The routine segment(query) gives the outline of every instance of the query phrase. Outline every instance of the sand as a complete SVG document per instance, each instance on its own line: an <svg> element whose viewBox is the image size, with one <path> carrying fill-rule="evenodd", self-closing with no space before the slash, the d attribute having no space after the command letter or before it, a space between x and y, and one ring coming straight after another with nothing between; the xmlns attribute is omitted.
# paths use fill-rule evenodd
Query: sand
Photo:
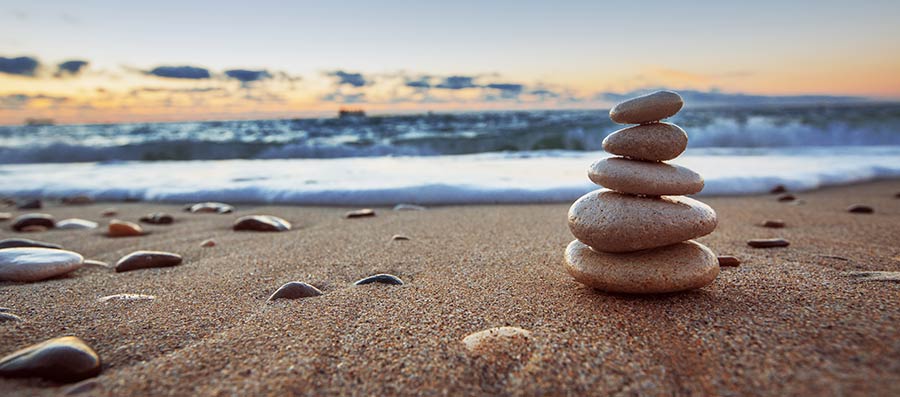
<svg viewBox="0 0 900 397"><path fill-rule="evenodd" d="M884 181L797 194L800 204L777 202L775 196L704 198L719 213L720 228L699 240L720 255L735 255L743 261L739 268L726 267L710 287L687 293L652 297L605 294L578 285L562 268L564 247L573 239L566 226L568 204L437 207L424 211L397 212L381 207L373 218L343 219L345 208L238 205L236 214L183 214L180 205L103 203L89 206L51 206L43 210L60 218L76 216L102 222L100 212L111 204L119 208L118 218L135 221L146 212L166 211L176 216L174 225L144 225L152 234L143 237L111 239L96 231L54 231L24 235L9 231L9 221L0 224L2 237L19 236L59 243L90 258L111 263L136 249L173 251L186 257L182 266L120 273L97 267L84 268L64 278L34 283L0 283L0 302L26 321L0 323L0 355L52 337L74 334L93 346L105 362L95 388L83 395L475 395L495 393L506 395L899 395L900 387L900 283L851 277L849 271L900 271L900 181ZM472 332L505 325L531 330L530 352L503 363L469 356L461 340ZM37 379L0 379L0 396L56 396L70 386ZM295 230L283 233L232 232L231 221L247 214L273 214L291 221ZM326 293L319 297L266 303L268 296L284 283L295 280L311 283ZM353 281L374 273L393 273L407 284L352 286ZM788 248L754 249L746 246L748 238L784 237L792 242ZM99 297L121 293L154 295L155 300L98 302ZM844 209L855 202L874 206L876 214L849 214ZM786 220L786 229L768 229L755 225L771 217ZM198 245L210 237L219 244L207 249ZM390 241L394 233L410 236L410 241Z"/></svg>

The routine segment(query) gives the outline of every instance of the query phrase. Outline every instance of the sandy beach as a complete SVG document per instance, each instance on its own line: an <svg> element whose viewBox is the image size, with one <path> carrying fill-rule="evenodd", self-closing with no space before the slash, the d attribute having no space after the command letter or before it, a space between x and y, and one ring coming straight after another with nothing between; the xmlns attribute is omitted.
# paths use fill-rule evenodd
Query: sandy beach
<svg viewBox="0 0 900 397"><path fill-rule="evenodd" d="M566 225L567 204L432 207L425 211L397 211L378 207L375 218L343 219L346 208L237 205L237 213L224 215L184 213L179 205L144 203L99 203L85 206L50 204L40 211L62 218L78 217L105 223L103 208L117 207L119 219L135 221L148 212L164 211L176 216L173 225L144 225L151 234L130 238L107 238L101 230L12 233L9 220L0 224L0 238L23 237L57 243L90 259L112 263L136 249L172 251L185 257L181 266L118 273L103 267L86 267L65 277L33 283L0 282L0 303L25 321L0 323L0 355L56 336L75 335L86 341L103 359L103 371L86 395L486 395L819 395L888 396L900 394L900 283L865 280L848 275L856 271L900 271L900 181L890 180L798 193L796 203L779 203L774 195L703 198L719 214L719 228L698 240L719 254L739 257L740 267L725 267L712 285L693 292L649 297L607 294L576 284L562 266L564 248L573 238ZM497 361L468 354L461 340L468 334L497 326L517 326L533 333L525 352ZM7 396L55 396L72 386L42 380L0 378L0 394ZM272 214L293 222L294 230L282 233L233 232L230 225L239 215ZM324 296L294 300L265 301L279 286L290 281L305 281L323 290ZM377 272L400 276L407 284L353 286L354 281ZM772 237L790 240L787 248L754 249L747 246L747 239ZM151 301L99 302L99 297L122 293L154 295ZM851 214L845 209L856 202L874 207L875 214ZM766 219L783 219L788 227L772 230L758 226ZM394 234L409 235L409 241L391 241ZM199 247L209 237L217 241L215 247Z"/></svg>

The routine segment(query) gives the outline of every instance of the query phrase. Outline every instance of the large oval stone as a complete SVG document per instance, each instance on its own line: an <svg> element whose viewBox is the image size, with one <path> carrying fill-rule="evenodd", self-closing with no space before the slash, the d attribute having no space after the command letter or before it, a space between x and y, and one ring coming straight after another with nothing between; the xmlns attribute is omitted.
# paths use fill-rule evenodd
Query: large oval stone
<svg viewBox="0 0 900 397"><path fill-rule="evenodd" d="M651 162L618 158L608 158L594 162L588 172L589 179L597 184L610 189L625 193L656 196L667 195L686 195L700 192L704 186L704 180L699 174L685 167L659 162Z"/></svg>
<svg viewBox="0 0 900 397"><path fill-rule="evenodd" d="M135 251L122 258L115 264L115 272L123 272L148 268L177 266L182 263L182 258L179 254L157 251Z"/></svg>
<svg viewBox="0 0 900 397"><path fill-rule="evenodd" d="M52 215L41 213L29 213L20 216L15 219L12 226L13 230L22 232L21 231L30 226L42 226L48 229L55 227L55 220Z"/></svg>
<svg viewBox="0 0 900 397"><path fill-rule="evenodd" d="M37 281L66 274L82 267L84 259L79 253L58 249L29 247L0 249L0 280L26 282Z"/></svg>
<svg viewBox="0 0 900 397"><path fill-rule="evenodd" d="M670 91L659 91L627 100L616 105L609 112L611 118L614 122L622 124L643 124L658 121L675 115L683 106L683 99L677 93Z"/></svg>
<svg viewBox="0 0 900 397"><path fill-rule="evenodd" d="M606 137L602 142L603 149L609 153L641 160L656 161L667 161L675 158L685 151L688 143L688 137L684 130L673 124L661 122L629 127L615 132Z"/></svg>
<svg viewBox="0 0 900 397"><path fill-rule="evenodd" d="M717 219L715 211L707 205L691 198L680 196L642 197L601 189L589 193L578 199L571 207L568 214L568 223L570 230L575 237L597 250L607 252L628 252L664 246L684 241L711 233L717 225Z"/></svg>
<svg viewBox="0 0 900 397"><path fill-rule="evenodd" d="M719 273L718 259L710 249L694 241L688 241L654 249L628 253L608 253L598 252L576 239L568 245L565 255L566 270L579 282L593 288L609 292L645 294L677 292L700 288L712 283Z"/></svg>
<svg viewBox="0 0 900 397"><path fill-rule="evenodd" d="M79 338L71 336L67 336L49 340L14 352L0 359L0 376L9 377L39 377L64 382L72 382L96 376L101 372L101 360L95 351Z"/></svg>

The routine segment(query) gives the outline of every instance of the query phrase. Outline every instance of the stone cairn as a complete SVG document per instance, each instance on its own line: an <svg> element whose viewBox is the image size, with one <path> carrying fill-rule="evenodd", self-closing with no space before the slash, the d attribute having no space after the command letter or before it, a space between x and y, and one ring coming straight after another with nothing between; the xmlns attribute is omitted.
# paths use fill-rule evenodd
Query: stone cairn
<svg viewBox="0 0 900 397"><path fill-rule="evenodd" d="M717 257L710 249L690 239L710 234L717 225L716 212L706 204L684 196L700 192L705 184L702 177L690 169L664 162L678 157L685 149L688 141L687 133L676 125L659 121L676 114L683 107L683 99L672 91L659 91L619 103L610 110L610 118L618 124L638 124L610 134L603 142L604 150L618 156L600 160L591 165L588 174L591 181L606 188L590 192L578 199L571 207L568 214L568 225L576 240L569 243L565 254L567 271L579 282L602 291L625 293L666 293L701 288L711 283L719 273Z"/></svg>

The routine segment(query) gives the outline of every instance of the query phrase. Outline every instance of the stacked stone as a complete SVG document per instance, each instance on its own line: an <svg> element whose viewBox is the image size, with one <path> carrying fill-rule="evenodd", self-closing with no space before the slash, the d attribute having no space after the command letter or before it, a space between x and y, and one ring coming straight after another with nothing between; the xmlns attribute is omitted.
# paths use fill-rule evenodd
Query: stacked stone
<svg viewBox="0 0 900 397"><path fill-rule="evenodd" d="M665 90L621 102L610 110L610 119L619 124L639 124L614 132L603 141L604 151L620 156L597 161L591 165L588 174L591 181L606 188L590 192L577 200L568 211L568 225L576 239L566 249L566 269L576 280L588 286L609 292L632 293L668 293L704 287L712 282L719 273L717 257L710 249L691 239L712 233L717 224L716 212L706 204L684 196L700 192L704 185L703 177L687 168L666 163L680 155L687 147L687 134L676 125L659 121L676 114L683 107L683 99L676 93Z"/></svg>

